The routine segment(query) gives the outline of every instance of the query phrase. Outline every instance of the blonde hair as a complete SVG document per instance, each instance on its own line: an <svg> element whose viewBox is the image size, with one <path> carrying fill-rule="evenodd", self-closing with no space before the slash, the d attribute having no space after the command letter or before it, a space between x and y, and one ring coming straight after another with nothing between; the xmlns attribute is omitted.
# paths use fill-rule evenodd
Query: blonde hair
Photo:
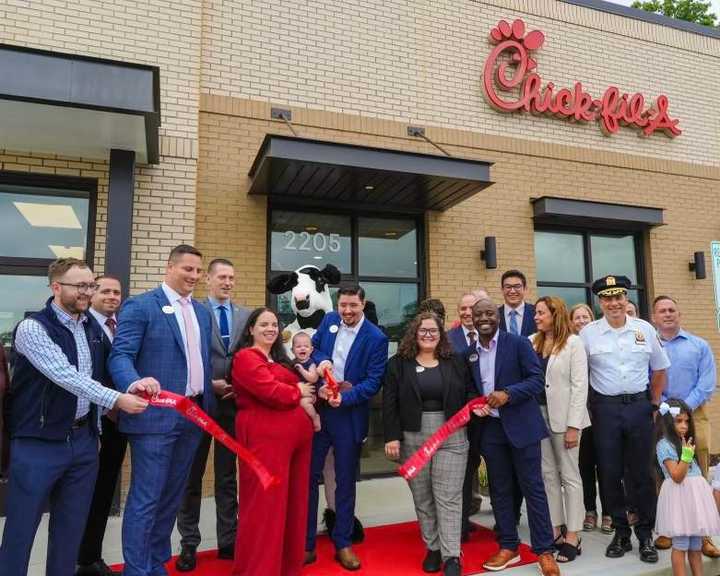
<svg viewBox="0 0 720 576"><path fill-rule="evenodd" d="M560 352L566 344L569 338L573 333L571 328L570 317L566 306L564 302L561 298L552 296L545 296L538 299L535 304L544 303L550 313L552 318L553 336L554 340L552 353ZM545 332L539 331L533 340L534 349L538 352L542 353L546 339Z"/></svg>
<svg viewBox="0 0 720 576"><path fill-rule="evenodd" d="M594 313L591 307L588 304L580 302L572 306L569 312L569 316L571 324L571 328L575 331L573 321L575 313L578 310L583 309L587 311L590 317L591 321L594 321L595 319Z"/></svg>

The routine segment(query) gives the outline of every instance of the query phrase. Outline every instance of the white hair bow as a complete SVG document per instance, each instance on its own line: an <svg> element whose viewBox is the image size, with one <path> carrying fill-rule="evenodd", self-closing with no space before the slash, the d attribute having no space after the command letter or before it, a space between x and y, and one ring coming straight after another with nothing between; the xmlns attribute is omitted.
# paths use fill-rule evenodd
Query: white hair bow
<svg viewBox="0 0 720 576"><path fill-rule="evenodd" d="M680 407L674 406L676 407L670 407L666 402L662 402L659 407L659 413L662 415L669 413L675 418L679 415L681 410Z"/></svg>

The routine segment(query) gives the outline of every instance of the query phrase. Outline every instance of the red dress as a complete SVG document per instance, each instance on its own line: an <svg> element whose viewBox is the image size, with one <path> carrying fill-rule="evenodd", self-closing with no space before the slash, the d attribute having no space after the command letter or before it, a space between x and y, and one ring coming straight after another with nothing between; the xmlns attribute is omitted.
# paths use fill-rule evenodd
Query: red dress
<svg viewBox="0 0 720 576"><path fill-rule="evenodd" d="M309 479L313 430L312 422L300 405L301 394L297 384L300 379L296 373L281 365L269 361L263 352L254 348L243 348L233 357L232 383L236 396L237 413L235 422L237 440L255 454L271 473L279 478L281 484L264 491L254 474L242 462L239 466L239 510L233 576L298 576L303 567L308 505Z"/></svg>

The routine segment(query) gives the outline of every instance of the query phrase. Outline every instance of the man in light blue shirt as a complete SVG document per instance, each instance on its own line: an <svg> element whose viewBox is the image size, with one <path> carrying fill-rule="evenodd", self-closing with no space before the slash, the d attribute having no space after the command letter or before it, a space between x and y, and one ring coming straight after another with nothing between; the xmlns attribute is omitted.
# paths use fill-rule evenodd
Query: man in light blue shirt
<svg viewBox="0 0 720 576"><path fill-rule="evenodd" d="M660 295L653 300L653 320L671 364L667 371L667 386L663 393L663 399L673 398L683 400L692 411L695 433L696 457L704 476L708 478L710 425L705 405L711 398L716 386L716 370L714 356L707 342L681 328L681 314L676 299L667 295ZM702 552L707 556L713 558L720 557L720 552L710 538L704 538ZM657 547L663 547L663 543L656 542Z"/></svg>

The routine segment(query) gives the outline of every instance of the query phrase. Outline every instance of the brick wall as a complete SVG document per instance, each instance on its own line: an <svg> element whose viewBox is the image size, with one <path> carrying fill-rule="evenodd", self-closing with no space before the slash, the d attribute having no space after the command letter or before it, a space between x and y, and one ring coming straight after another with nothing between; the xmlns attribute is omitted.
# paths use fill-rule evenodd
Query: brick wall
<svg viewBox="0 0 720 576"><path fill-rule="evenodd" d="M709 340L715 351L720 351L720 338L713 320L714 301L712 279L697 281L686 267L694 250L709 252L710 241L718 239L716 222L720 219L720 205L714 200L720 181L720 169L679 162L666 162L635 155L607 153L561 145L528 144L525 140L482 135L448 129L436 129L428 134L456 156L494 162L491 172L492 186L446 212L427 215L427 271L429 295L442 299L452 316L457 298L465 290L484 285L495 299L501 300L499 285L501 272L514 266L528 272L531 301L536 296L533 222L530 198L548 195L664 208L665 225L653 229L648 236L647 265L648 297L665 292L677 296L687 328ZM270 104L219 96L206 96L201 101L198 194L197 245L210 257L225 255L236 261L238 281L235 298L250 305L262 304L266 264L267 208L263 199L248 196L248 171L266 133L289 133L283 124L270 120ZM340 142L430 153L436 153L429 145L405 135L405 124L321 111L294 109L294 124L300 136ZM486 270L479 256L485 235L497 237L498 270ZM710 409L712 421L720 424L720 404L716 399ZM720 426L715 426L716 451L720 451Z"/></svg>
<svg viewBox="0 0 720 576"><path fill-rule="evenodd" d="M203 23L202 93L232 96L304 108L523 138L718 166L720 155L717 127L711 119L720 68L720 41L552 0L421 0L410 2L387 2L383 0L286 0L282 2L208 0ZM501 19L523 18L530 29L539 28L547 34L544 46L536 54L541 77L562 88L580 81L597 98L612 84L629 93L640 92L652 100L662 91L669 95L671 112L680 119L684 134L670 143L662 134L643 140L627 128L611 138L603 136L596 124L578 125L543 117L499 114L485 102L481 92L482 67L491 47L487 40L491 28Z"/></svg>

